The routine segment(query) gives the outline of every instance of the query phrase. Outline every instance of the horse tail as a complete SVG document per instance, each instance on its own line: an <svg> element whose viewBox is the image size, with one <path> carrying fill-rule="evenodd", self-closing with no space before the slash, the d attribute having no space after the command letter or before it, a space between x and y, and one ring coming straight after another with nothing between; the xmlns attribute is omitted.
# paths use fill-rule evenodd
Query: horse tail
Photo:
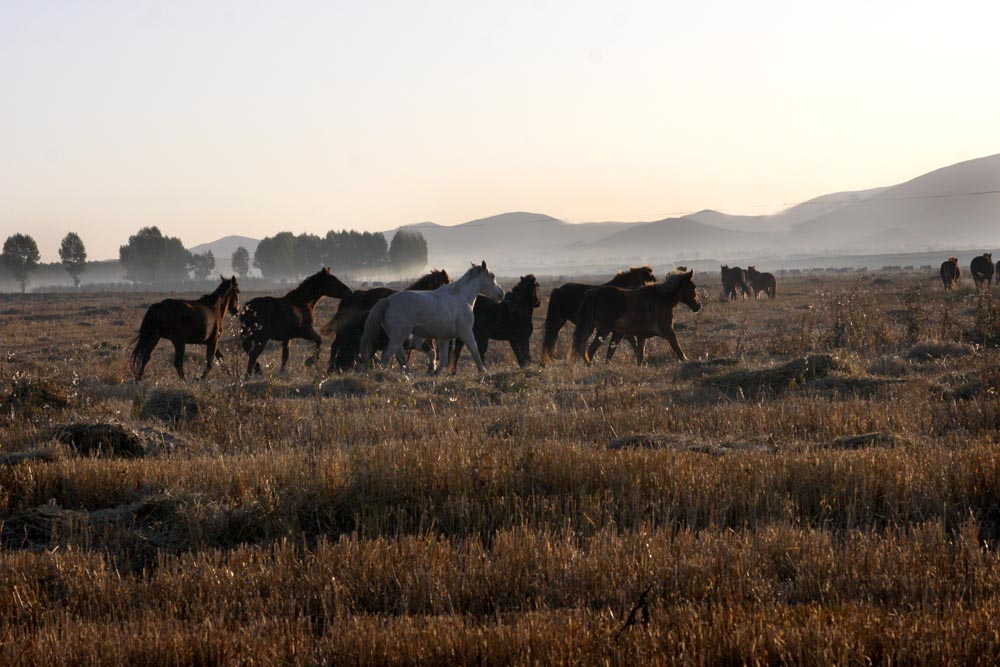
<svg viewBox="0 0 1000 667"><path fill-rule="evenodd" d="M559 313L559 288L556 288L551 294L548 303L545 322L541 356L543 365L555 358L555 347L558 339L559 333L565 321Z"/></svg>
<svg viewBox="0 0 1000 667"><path fill-rule="evenodd" d="M573 336L573 342L571 350L570 359L581 358L588 364L592 363L587 349L587 343L596 328L596 299L593 292L588 292L584 296L577 314L577 324Z"/></svg>
<svg viewBox="0 0 1000 667"><path fill-rule="evenodd" d="M360 349L360 363L362 368L367 368L373 355L374 344L379 332L382 328L386 309L389 301L388 296L378 301L369 313L364 326Z"/></svg>
<svg viewBox="0 0 1000 667"><path fill-rule="evenodd" d="M147 310L140 326L139 334L131 340L129 344L134 346L130 356L130 368L138 381L141 377L145 364L160 338L160 333L159 311L156 303Z"/></svg>

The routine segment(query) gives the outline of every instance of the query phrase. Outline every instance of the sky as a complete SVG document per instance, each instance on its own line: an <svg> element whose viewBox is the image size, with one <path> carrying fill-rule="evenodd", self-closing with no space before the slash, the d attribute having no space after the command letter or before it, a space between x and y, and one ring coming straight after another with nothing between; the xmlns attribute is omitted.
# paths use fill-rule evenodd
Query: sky
<svg viewBox="0 0 1000 667"><path fill-rule="evenodd" d="M22 231L37 238L44 262L56 260L59 241L69 230L81 234L92 259L114 258L129 235L149 224L191 246L231 234L259 237L284 231L323 233L330 229L384 230L425 220L450 225L507 211L534 211L573 222L654 220L707 208L746 214L773 213L787 205L832 192L891 185L958 161L1000 153L1000 49L997 45L1000 2L810 2L780 0L671 2L508 0L504 2L419 1L386 2L284 1L0 0L0 238Z"/></svg>

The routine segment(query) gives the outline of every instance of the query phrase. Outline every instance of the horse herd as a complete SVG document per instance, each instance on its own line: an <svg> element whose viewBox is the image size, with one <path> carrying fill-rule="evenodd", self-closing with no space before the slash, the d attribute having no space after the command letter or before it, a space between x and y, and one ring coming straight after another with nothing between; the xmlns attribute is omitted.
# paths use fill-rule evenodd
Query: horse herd
<svg viewBox="0 0 1000 667"><path fill-rule="evenodd" d="M529 364L533 311L541 305L540 286L534 275L525 275L509 292L505 292L485 263L473 265L455 282L442 270L433 270L400 292L386 287L352 290L324 267L282 297L255 297L241 308L237 278L223 278L215 291L195 300L166 299L150 306L144 316L131 353L131 367L137 381L141 380L155 346L164 338L174 345L174 368L183 380L186 345L206 345L205 377L222 355L218 347L227 313L240 316L242 349L248 354L247 376L262 373L259 358L270 340L282 342L281 372L286 368L291 339L311 340L316 346L315 362L323 339L315 327L315 306L324 297L340 299L335 315L320 330L332 336L328 372L366 369L380 350L383 365L394 357L406 371L409 350L422 350L428 357L428 372L435 374L448 367L455 373L462 350L467 347L480 373L485 372L483 360L491 340L507 341L519 365ZM553 361L560 329L569 321L576 325L570 356L591 363L595 352L609 336L608 360L622 339L629 341L638 364L642 364L646 341L651 337L665 337L679 359L686 359L673 328L673 307L682 302L696 313L702 307L691 271L678 267L660 283L649 266L624 269L602 285L567 283L552 291L545 321L542 364Z"/></svg>
<svg viewBox="0 0 1000 667"><path fill-rule="evenodd" d="M994 266L991 253L985 253L972 259L970 266L970 272L977 288L990 287L995 274L1000 274L1000 261ZM948 258L940 267L940 275L945 289L950 290L957 287L961 276L961 271L959 267L957 256ZM999 277L997 283L1000 284Z"/></svg>

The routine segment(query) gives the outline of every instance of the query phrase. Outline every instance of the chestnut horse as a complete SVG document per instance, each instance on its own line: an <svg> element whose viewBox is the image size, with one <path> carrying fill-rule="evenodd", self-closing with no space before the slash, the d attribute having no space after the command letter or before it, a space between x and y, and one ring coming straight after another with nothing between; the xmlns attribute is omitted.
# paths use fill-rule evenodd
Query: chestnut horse
<svg viewBox="0 0 1000 667"><path fill-rule="evenodd" d="M693 271L675 270L662 283L630 290L607 286L603 286L586 292L580 307L578 324L574 333L572 355L583 358L589 366L592 362L593 355L603 342L604 338L612 333L636 337L638 341L635 351L637 364L642 366L646 340L651 337L658 336L666 339L680 360L686 359L677 339L673 326L673 309L679 303L684 303L694 312L701 310L701 304L693 278ZM587 343L595 329L597 336L588 348Z"/></svg>
<svg viewBox="0 0 1000 667"><path fill-rule="evenodd" d="M141 380L152 352L162 337L171 341L175 349L174 366L180 378L186 380L183 365L186 344L206 345L206 366L202 377L207 376L216 358L222 358L217 348L222 334L226 313L238 314L239 308L239 289L235 275L230 280L220 276L222 282L215 291L196 300L167 299L153 304L147 310L142 321L138 336L132 341L135 345L130 357L130 365L137 381Z"/></svg>
<svg viewBox="0 0 1000 667"><path fill-rule="evenodd" d="M351 294L351 290L331 273L328 266L306 279L297 287L282 297L257 297L248 302L240 315L244 350L249 354L247 376L262 372L257 360L270 340L282 341L282 358L280 372L284 373L289 355L289 341L298 337L316 343L316 357L323 339L313 328L315 304L323 297L344 298Z"/></svg>

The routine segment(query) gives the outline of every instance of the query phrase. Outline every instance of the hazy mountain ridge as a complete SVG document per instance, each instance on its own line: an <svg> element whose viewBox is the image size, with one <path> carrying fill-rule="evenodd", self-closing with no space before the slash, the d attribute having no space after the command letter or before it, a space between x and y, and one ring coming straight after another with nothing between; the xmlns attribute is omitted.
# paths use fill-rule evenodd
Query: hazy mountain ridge
<svg viewBox="0 0 1000 667"><path fill-rule="evenodd" d="M568 223L552 216L533 212L509 212L449 226L424 221L383 232L388 240L400 228L419 230L427 240L431 266L490 258L499 265L540 267L613 257L618 260L688 256L745 257L753 254L775 256L808 253L920 251L941 248L988 246L1000 243L1000 177L1000 153L938 169L894 186L826 194L769 215L733 215L708 208L688 215L649 222L613 222ZM190 249L197 253L211 248L217 259L227 261L236 245L244 245L252 254L257 240L232 236Z"/></svg>

